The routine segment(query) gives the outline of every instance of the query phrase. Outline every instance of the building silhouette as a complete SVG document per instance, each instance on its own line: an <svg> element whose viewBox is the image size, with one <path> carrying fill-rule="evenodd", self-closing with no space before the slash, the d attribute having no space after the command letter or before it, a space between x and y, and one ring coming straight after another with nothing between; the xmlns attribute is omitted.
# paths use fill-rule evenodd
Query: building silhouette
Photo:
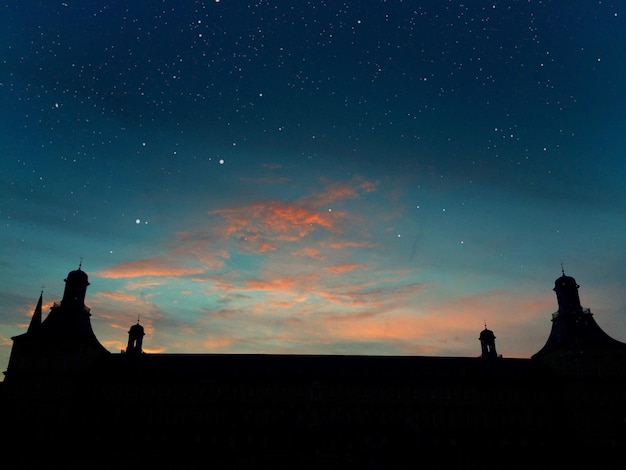
<svg viewBox="0 0 626 470"><path fill-rule="evenodd" d="M603 332L589 309L581 308L576 281L563 272L554 285L559 310L552 315L552 326L545 345L529 359L504 358L496 352L495 333L486 327L479 333L480 355L473 357L227 354L148 354L143 351L144 330L139 321L129 329L126 351L111 353L102 346L91 328L89 308L85 304L89 276L80 267L67 275L63 299L43 319L41 294L26 332L15 337L4 382L0 386L1 412L5 430L2 452L6 468L171 469L314 469L521 468L565 468L626 469L626 345Z"/></svg>

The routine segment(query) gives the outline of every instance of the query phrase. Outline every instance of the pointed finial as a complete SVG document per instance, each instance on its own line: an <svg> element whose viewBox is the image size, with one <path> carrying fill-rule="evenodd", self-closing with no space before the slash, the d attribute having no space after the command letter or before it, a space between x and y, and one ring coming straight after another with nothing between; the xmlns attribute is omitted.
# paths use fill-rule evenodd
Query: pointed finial
<svg viewBox="0 0 626 470"><path fill-rule="evenodd" d="M138 313L137 324L141 323L140 322L140 316Z"/></svg>
<svg viewBox="0 0 626 470"><path fill-rule="evenodd" d="M561 267L563 277L565 275L564 270L563 262L561 262Z"/></svg>
<svg viewBox="0 0 626 470"><path fill-rule="evenodd" d="M79 266L79 270L81 270L82 266L83 257L81 254L80 259Z"/></svg>

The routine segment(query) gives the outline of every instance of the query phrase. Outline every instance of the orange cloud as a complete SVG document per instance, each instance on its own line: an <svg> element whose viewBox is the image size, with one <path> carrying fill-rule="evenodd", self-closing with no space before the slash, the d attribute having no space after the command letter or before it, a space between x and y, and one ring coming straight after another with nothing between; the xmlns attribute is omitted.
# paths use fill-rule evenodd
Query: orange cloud
<svg viewBox="0 0 626 470"><path fill-rule="evenodd" d="M203 347L211 351L215 351L224 349L230 347L239 342L236 338L223 336L224 337L217 337L203 338L202 343Z"/></svg>
<svg viewBox="0 0 626 470"><path fill-rule="evenodd" d="M337 216L313 210L300 205L275 201L270 201L234 208L214 210L210 213L221 215L229 224L226 230L227 234L243 237L261 234L267 236L272 235L282 240L297 240L314 230L315 226L329 228L333 227L333 221Z"/></svg>
<svg viewBox="0 0 626 470"><path fill-rule="evenodd" d="M180 260L181 259L193 259L194 262L199 264L206 269L218 269L224 266L224 260L228 259L230 255L227 250L220 248L215 242L211 240L213 237L209 234L202 232L179 232L176 234L177 244L170 255L163 259L165 261L168 259Z"/></svg>
<svg viewBox="0 0 626 470"><path fill-rule="evenodd" d="M330 247L334 249L355 248L372 248L376 246L376 245L370 242L363 242L351 240L352 241L336 241L329 244Z"/></svg>
<svg viewBox="0 0 626 470"><path fill-rule="evenodd" d="M332 274L342 274L359 269L367 269L368 267L367 265L359 263L354 263L350 264L346 264L323 267L325 271Z"/></svg>
<svg viewBox="0 0 626 470"><path fill-rule="evenodd" d="M178 265L174 262L170 262L167 258L150 258L148 259L138 260L129 262L121 263L110 268L99 271L97 275L101 277L115 279L149 276L162 277L173 277L197 274L204 272L204 269L200 267L189 267Z"/></svg>
<svg viewBox="0 0 626 470"><path fill-rule="evenodd" d="M136 302L138 299L136 295L129 294L117 291L118 292L100 292L95 295L97 296L106 299L110 301L121 302Z"/></svg>
<svg viewBox="0 0 626 470"><path fill-rule="evenodd" d="M259 290L277 290L284 291L292 289L297 282L294 278L278 278L270 281L266 281L255 279L249 280L244 283L248 289Z"/></svg>
<svg viewBox="0 0 626 470"><path fill-rule="evenodd" d="M309 247L305 247L294 251L290 254L297 256L303 256L322 261L326 259L326 257L322 255L318 248Z"/></svg>
<svg viewBox="0 0 626 470"><path fill-rule="evenodd" d="M337 221L346 215L339 212L329 212L319 211L298 204L272 201L239 207L215 210L210 213L219 215L226 221L222 229L222 238L235 240L239 249L245 252L265 253L277 250L279 242L298 242L319 228L334 230Z"/></svg>
<svg viewBox="0 0 626 470"><path fill-rule="evenodd" d="M378 183L356 178L349 183L329 183L322 192L304 197L294 202L270 201L257 202L247 205L213 210L208 214L221 216L226 223L221 230L224 238L234 238L239 244L240 248L246 251L264 252L276 250L276 242L282 241L293 242L299 241L319 228L336 231L339 229L339 222L347 217L346 213L327 205L341 200L358 198L362 192L374 191Z"/></svg>
<svg viewBox="0 0 626 470"><path fill-rule="evenodd" d="M334 208L327 208L326 204L352 198L357 198L363 193L375 190L378 183L356 177L348 183L329 183L320 193L304 197L294 202L272 201L258 202L237 207L222 208L210 211L208 215L219 215L223 220L223 224L212 224L198 230L176 232L172 248L161 256L121 263L95 273L104 278L114 279L129 278L168 278L203 274L207 271L222 269L230 255L225 244L230 240L235 242L238 249L248 253L268 253L278 251L282 242L294 243L302 240L317 230L322 229L340 233L345 227L341 224L347 217L346 213ZM325 260L325 255L316 248L304 247L293 250L291 254L303 256L318 260ZM335 242L331 248L351 247L358 248L374 246L368 242L350 241L345 243Z"/></svg>
<svg viewBox="0 0 626 470"><path fill-rule="evenodd" d="M416 339L421 334L425 333L427 328L423 318L407 316L388 315L372 316L352 315L329 320L328 325L328 332L334 339L344 341L349 340L356 341L387 340L391 339L398 340Z"/></svg>
<svg viewBox="0 0 626 470"><path fill-rule="evenodd" d="M366 193L374 191L378 187L378 182L369 181L357 176L352 179L349 183L339 182L335 182L328 184L323 192L306 197L302 200L316 207L326 206L339 201L347 199L354 199L359 197L361 193Z"/></svg>

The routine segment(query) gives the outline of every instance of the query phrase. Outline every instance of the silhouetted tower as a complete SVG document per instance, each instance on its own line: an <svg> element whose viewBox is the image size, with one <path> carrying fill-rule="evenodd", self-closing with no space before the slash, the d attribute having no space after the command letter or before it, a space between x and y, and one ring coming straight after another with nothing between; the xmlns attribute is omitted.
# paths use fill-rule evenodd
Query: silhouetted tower
<svg viewBox="0 0 626 470"><path fill-rule="evenodd" d="M481 357L484 359L498 358L497 353L495 345L495 336L492 330L488 330L486 324L484 330L480 332L479 339L481 344L481 348L482 352Z"/></svg>
<svg viewBox="0 0 626 470"><path fill-rule="evenodd" d="M87 287L90 285L87 274L81 270L82 262L78 269L70 272L65 280L66 285L61 305L66 308L83 308L86 306L84 305Z"/></svg>
<svg viewBox="0 0 626 470"><path fill-rule="evenodd" d="M90 320L90 309L84 304L87 287L89 283L87 274L81 270L80 264L77 270L69 272L65 280L65 290L61 303L54 303L45 319L42 319L42 293L39 298L28 328L26 332L12 338L13 343L5 380L10 382L13 377L29 377L36 378L55 377L80 372L87 369L93 362L110 354L98 340L93 332Z"/></svg>
<svg viewBox="0 0 626 470"><path fill-rule="evenodd" d="M579 286L573 277L566 276L562 268L562 276L555 281L555 286L553 289L556 293L558 305L558 315L571 315L583 313L583 309L580 302L578 291Z"/></svg>
<svg viewBox="0 0 626 470"><path fill-rule="evenodd" d="M145 335L144 328L138 323L130 327L128 334L129 334L127 347L126 349L126 353L131 354L138 354L142 353L142 346L143 336Z"/></svg>
<svg viewBox="0 0 626 470"><path fill-rule="evenodd" d="M582 308L578 292L579 286L574 278L566 275L562 268L562 275L555 280L553 289L556 294L558 305L558 311L552 314L552 326L550 334L545 344L532 358L538 359L547 364L554 370L561 374L574 375L582 375L597 374L626 376L626 370L622 370L620 365L626 356L626 345L610 337L596 322L589 308Z"/></svg>

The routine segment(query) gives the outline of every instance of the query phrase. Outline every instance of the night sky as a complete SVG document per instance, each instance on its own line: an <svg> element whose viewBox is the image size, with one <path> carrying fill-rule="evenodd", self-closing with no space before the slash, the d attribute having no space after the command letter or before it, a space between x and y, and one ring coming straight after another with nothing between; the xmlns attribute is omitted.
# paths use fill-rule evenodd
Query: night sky
<svg viewBox="0 0 626 470"><path fill-rule="evenodd" d="M608 335L626 342L626 158L626 6L623 2L481 1L122 1L118 2L13 0L0 2L0 222L0 368L6 370L13 336L24 333L42 289L46 315L52 303L61 301L66 274L82 265L90 280L86 301L97 338L113 353L125 349L129 327L138 321L145 327L144 351L172 353L284 353L479 356L479 332L486 326L495 332L497 351L505 357L530 357L546 343L557 302L552 288L562 269L578 281L581 301Z"/></svg>

